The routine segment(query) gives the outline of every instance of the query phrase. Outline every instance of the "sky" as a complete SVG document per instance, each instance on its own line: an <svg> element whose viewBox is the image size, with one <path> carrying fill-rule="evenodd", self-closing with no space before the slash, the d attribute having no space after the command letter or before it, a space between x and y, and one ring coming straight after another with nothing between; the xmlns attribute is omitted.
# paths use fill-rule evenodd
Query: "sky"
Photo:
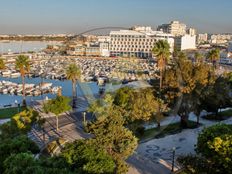
<svg viewBox="0 0 232 174"><path fill-rule="evenodd" d="M114 26L112 27L130 27L136 25L144 25L156 28L159 24L168 23L172 20L178 20L184 23L189 27L193 27L197 29L198 33L232 33L232 0L0 0L0 34L57 34L61 33L70 34L77 34L93 28Z"/></svg>

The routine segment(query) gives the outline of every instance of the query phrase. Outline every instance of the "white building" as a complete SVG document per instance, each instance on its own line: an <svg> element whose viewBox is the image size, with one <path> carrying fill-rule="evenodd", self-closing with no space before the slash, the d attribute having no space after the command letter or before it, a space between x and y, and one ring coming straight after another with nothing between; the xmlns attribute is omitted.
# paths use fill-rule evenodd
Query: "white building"
<svg viewBox="0 0 232 174"><path fill-rule="evenodd" d="M175 47L180 50L182 51L183 50L196 49L196 35L193 36L189 35L183 35L185 36L180 36L175 38Z"/></svg>
<svg viewBox="0 0 232 174"><path fill-rule="evenodd" d="M228 47L228 52L231 52L232 54L232 41L230 41Z"/></svg>
<svg viewBox="0 0 232 174"><path fill-rule="evenodd" d="M198 34L197 41L198 44L207 42L208 40L208 34L206 33L202 34Z"/></svg>
<svg viewBox="0 0 232 174"><path fill-rule="evenodd" d="M110 54L111 56L132 57L136 57L145 58L152 57L152 47L153 49L155 43L159 40L167 40L170 45L170 52L172 52L174 47L174 40L173 35L165 33L161 31L154 31L149 27L134 27L130 30L111 31L110 34L111 41L110 46Z"/></svg>
<svg viewBox="0 0 232 174"><path fill-rule="evenodd" d="M176 36L185 35L186 33L187 26L185 24L178 21L172 21L168 24L163 24L159 26L158 26L157 30L162 31L166 33L169 33Z"/></svg>
<svg viewBox="0 0 232 174"><path fill-rule="evenodd" d="M192 28L189 28L187 31L188 34L192 36L197 35L197 33L196 29Z"/></svg>

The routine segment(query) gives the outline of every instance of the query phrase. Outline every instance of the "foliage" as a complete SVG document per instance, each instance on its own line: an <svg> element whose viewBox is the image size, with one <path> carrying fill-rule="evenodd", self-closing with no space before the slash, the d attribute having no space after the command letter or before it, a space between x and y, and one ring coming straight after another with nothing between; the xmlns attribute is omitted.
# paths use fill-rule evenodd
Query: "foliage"
<svg viewBox="0 0 232 174"><path fill-rule="evenodd" d="M212 65L216 66L216 62L219 60L220 56L220 50L218 49L213 49L209 51L207 55L208 60L209 60L214 64Z"/></svg>
<svg viewBox="0 0 232 174"><path fill-rule="evenodd" d="M23 132L27 132L31 130L31 128L32 124L36 122L39 116L39 113L38 112L33 110L34 109L28 109L26 110L25 110L19 113L12 117L12 121L14 125L15 124L19 131Z"/></svg>
<svg viewBox="0 0 232 174"><path fill-rule="evenodd" d="M46 101L48 102L44 104L43 108L46 113L50 112L56 115L57 116L71 109L71 107L69 105L70 99L67 97L62 96L58 96L54 99L50 99L52 100Z"/></svg>
<svg viewBox="0 0 232 174"><path fill-rule="evenodd" d="M107 174L114 173L115 164L112 158L106 153L102 150L96 147L92 146L85 140L76 140L75 142L67 144L63 150L62 149L61 155L68 163L77 173L90 174Z"/></svg>
<svg viewBox="0 0 232 174"><path fill-rule="evenodd" d="M0 172L2 169L2 167L4 160L12 154L22 153L26 152L30 152L34 154L38 153L39 151L39 149L37 145L31 140L27 137L22 135L14 138L8 139L3 139L5 140L1 141L0 148Z"/></svg>
<svg viewBox="0 0 232 174"><path fill-rule="evenodd" d="M0 140L5 140L3 139L11 138L15 137L21 133L15 125L15 124L12 123L12 121L8 122L7 122L1 125L0 126Z"/></svg>
<svg viewBox="0 0 232 174"><path fill-rule="evenodd" d="M160 71L160 90L162 87L163 73L165 69L166 65L168 62L170 55L170 47L169 43L165 40L160 40L156 42L154 48L153 47L152 51L155 55L157 59L158 65L158 67Z"/></svg>
<svg viewBox="0 0 232 174"><path fill-rule="evenodd" d="M129 105L134 92L135 91L131 88L127 87L123 87L123 88L118 89L116 92L114 99L114 104L119 106L126 110L129 109L130 106Z"/></svg>
<svg viewBox="0 0 232 174"><path fill-rule="evenodd" d="M208 93L207 97L203 100L202 105L206 111L210 112L214 112L216 115L217 117L218 113L218 110L222 108L230 107L232 104L232 99L230 96L230 87L227 78L221 76L219 77L218 77L213 85L207 89L207 93Z"/></svg>
<svg viewBox="0 0 232 174"><path fill-rule="evenodd" d="M30 68L30 64L29 57L24 55L19 55L16 59L15 66L17 70L18 68L19 72L20 70L21 76L25 76L25 74L29 72Z"/></svg>
<svg viewBox="0 0 232 174"><path fill-rule="evenodd" d="M219 124L204 129L198 138L197 147L196 149L198 153L202 154L202 156L209 160L211 164L211 165L216 166L219 172L232 171L232 142L232 125Z"/></svg>
<svg viewBox="0 0 232 174"><path fill-rule="evenodd" d="M30 153L19 153L17 154L13 154L7 158L4 162L4 165L5 169L4 174L31 174L29 173L38 174L42 174L46 173L51 174L61 174L65 173L70 174L72 173L69 168L65 164L67 163L63 160L60 159L62 158L49 158L45 160L37 159L35 159L33 155Z"/></svg>
<svg viewBox="0 0 232 174"><path fill-rule="evenodd" d="M0 60L0 70L6 69L5 68L5 63L3 59L1 57Z"/></svg>
<svg viewBox="0 0 232 174"><path fill-rule="evenodd" d="M80 80L81 75L81 71L79 67L75 64L71 64L67 67L66 72L67 79L72 81L73 82L78 80L79 78Z"/></svg>
<svg viewBox="0 0 232 174"><path fill-rule="evenodd" d="M81 75L81 71L79 67L78 68L76 64L71 64L67 67L66 71L66 75L67 79L72 81L72 85L73 101L73 108L77 107L76 106L76 96L77 98L76 94L77 96L76 91L76 83L79 78L80 80Z"/></svg>
<svg viewBox="0 0 232 174"><path fill-rule="evenodd" d="M125 162L126 159L133 153L137 146L137 139L133 136L132 132L123 126L124 124L124 119L120 110L113 106L108 109L108 113L97 117L96 121L92 122L87 125L87 128L90 133L94 134L95 138L90 140L90 141L93 145L94 146L104 149L108 154L112 156L115 161L116 165L116 169L117 173L123 173L127 172L128 168Z"/></svg>
<svg viewBox="0 0 232 174"><path fill-rule="evenodd" d="M163 93L165 93L165 97L168 102L170 107L176 107L176 106L171 104L177 103L177 111L176 112L180 115L181 119L182 126L186 127L187 122L189 113L193 111L198 115L201 110L202 110L201 105L201 98L205 98L208 92L207 87L214 83L214 77L210 68L207 64L194 64L190 61L189 61L184 53L180 52L179 57L175 59L172 65L166 72L164 78L164 89Z"/></svg>

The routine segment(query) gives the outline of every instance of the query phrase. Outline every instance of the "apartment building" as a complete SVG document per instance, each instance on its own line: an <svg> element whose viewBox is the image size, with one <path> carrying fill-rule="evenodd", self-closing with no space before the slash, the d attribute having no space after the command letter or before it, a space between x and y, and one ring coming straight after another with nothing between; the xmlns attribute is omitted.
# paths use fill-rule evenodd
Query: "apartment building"
<svg viewBox="0 0 232 174"><path fill-rule="evenodd" d="M110 39L111 37L110 44L110 55L113 56L128 57L132 57L147 58L152 57L152 47L153 49L155 43L159 40L167 40L170 45L170 52L172 52L174 47L174 40L173 35L165 33L161 31L154 31L149 27L133 27L132 29L128 30L111 31L110 34Z"/></svg>
<svg viewBox="0 0 232 174"><path fill-rule="evenodd" d="M187 26L185 24L178 21L172 21L168 24L163 24L159 26L158 26L157 30L160 31L162 31L166 33L169 33L175 36L185 35L186 33Z"/></svg>
<svg viewBox="0 0 232 174"><path fill-rule="evenodd" d="M183 35L185 36L181 36L175 37L175 46L177 49L182 51L183 50L187 50L196 49L196 35L190 36L192 35Z"/></svg>

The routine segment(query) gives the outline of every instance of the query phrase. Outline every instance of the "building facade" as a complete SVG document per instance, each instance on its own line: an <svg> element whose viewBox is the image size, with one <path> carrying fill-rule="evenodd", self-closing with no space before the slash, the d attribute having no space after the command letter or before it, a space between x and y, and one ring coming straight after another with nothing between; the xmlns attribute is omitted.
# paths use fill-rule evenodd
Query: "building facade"
<svg viewBox="0 0 232 174"><path fill-rule="evenodd" d="M152 50L154 46L155 43L159 40L167 40L170 45L170 52L172 52L174 47L174 42L173 35L161 32L162 31L154 31L149 27L134 27L130 30L111 31L110 34L111 41L110 42L110 56L131 57L147 58L152 57Z"/></svg>
<svg viewBox="0 0 232 174"><path fill-rule="evenodd" d="M196 35L190 36L192 35L185 35L183 36L175 37L175 46L177 49L182 51L183 50L197 49L196 48Z"/></svg>
<svg viewBox="0 0 232 174"><path fill-rule="evenodd" d="M159 26L158 26L157 30L160 31L162 31L166 33L169 33L175 36L185 35L186 33L187 26L185 24L178 21L172 21L168 24L163 24Z"/></svg>
<svg viewBox="0 0 232 174"><path fill-rule="evenodd" d="M228 47L228 52L232 53L232 41L230 41Z"/></svg>
<svg viewBox="0 0 232 174"><path fill-rule="evenodd" d="M202 34L198 34L197 38L197 42L198 44L205 43L208 41L208 34L206 33Z"/></svg>

